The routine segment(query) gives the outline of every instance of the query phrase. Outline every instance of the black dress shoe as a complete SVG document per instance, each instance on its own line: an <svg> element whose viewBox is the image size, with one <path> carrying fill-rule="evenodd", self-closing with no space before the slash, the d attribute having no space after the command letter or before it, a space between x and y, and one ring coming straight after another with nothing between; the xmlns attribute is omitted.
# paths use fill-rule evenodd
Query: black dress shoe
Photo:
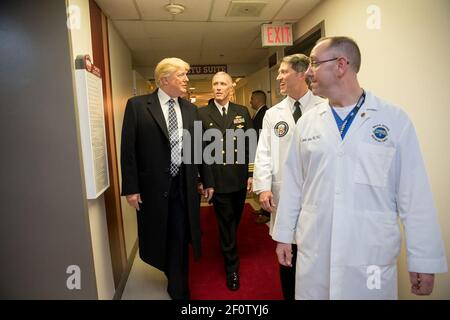
<svg viewBox="0 0 450 320"><path fill-rule="evenodd" d="M235 291L239 289L240 285L239 280L239 276L237 272L234 272L227 275L227 286L229 290Z"/></svg>

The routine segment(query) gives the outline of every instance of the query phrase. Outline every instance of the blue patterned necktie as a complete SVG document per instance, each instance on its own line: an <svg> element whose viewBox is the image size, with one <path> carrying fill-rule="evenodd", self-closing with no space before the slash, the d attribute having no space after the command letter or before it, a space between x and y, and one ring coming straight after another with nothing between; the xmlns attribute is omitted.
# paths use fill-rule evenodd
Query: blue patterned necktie
<svg viewBox="0 0 450 320"><path fill-rule="evenodd" d="M168 128L169 138L171 149L171 157L170 172L171 176L176 176L179 171L179 165L181 164L180 145L179 143L178 126L176 113L174 107L176 102L172 99L168 100L169 107L169 111L168 116L169 124Z"/></svg>

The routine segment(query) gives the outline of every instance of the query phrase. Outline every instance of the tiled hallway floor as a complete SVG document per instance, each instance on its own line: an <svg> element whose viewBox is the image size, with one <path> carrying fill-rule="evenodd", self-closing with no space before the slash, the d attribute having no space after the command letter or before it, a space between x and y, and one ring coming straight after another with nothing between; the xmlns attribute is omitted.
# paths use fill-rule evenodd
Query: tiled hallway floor
<svg viewBox="0 0 450 320"><path fill-rule="evenodd" d="M171 300L166 290L167 282L165 275L157 269L143 262L140 258L137 252L125 289L122 295L122 300Z"/></svg>

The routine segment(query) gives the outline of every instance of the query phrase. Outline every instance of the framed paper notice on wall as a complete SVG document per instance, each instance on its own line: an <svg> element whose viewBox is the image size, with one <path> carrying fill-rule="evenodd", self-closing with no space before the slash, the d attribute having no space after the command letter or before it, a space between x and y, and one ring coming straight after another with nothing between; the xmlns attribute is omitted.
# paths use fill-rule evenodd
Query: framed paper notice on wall
<svg viewBox="0 0 450 320"><path fill-rule="evenodd" d="M78 104L78 111L80 130L83 161L86 189L88 199L95 199L103 193L110 185L108 169L107 153L103 102L102 83L100 69L93 65L88 55L76 57L75 66L76 87Z"/></svg>

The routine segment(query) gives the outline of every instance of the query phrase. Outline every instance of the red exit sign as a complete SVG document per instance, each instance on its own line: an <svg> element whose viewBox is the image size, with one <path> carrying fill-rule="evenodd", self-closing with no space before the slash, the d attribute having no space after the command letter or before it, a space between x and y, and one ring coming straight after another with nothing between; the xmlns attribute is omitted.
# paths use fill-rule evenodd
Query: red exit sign
<svg viewBox="0 0 450 320"><path fill-rule="evenodd" d="M272 46L290 46L293 44L292 33L292 25L288 24L264 24L261 26L262 44L263 47Z"/></svg>

